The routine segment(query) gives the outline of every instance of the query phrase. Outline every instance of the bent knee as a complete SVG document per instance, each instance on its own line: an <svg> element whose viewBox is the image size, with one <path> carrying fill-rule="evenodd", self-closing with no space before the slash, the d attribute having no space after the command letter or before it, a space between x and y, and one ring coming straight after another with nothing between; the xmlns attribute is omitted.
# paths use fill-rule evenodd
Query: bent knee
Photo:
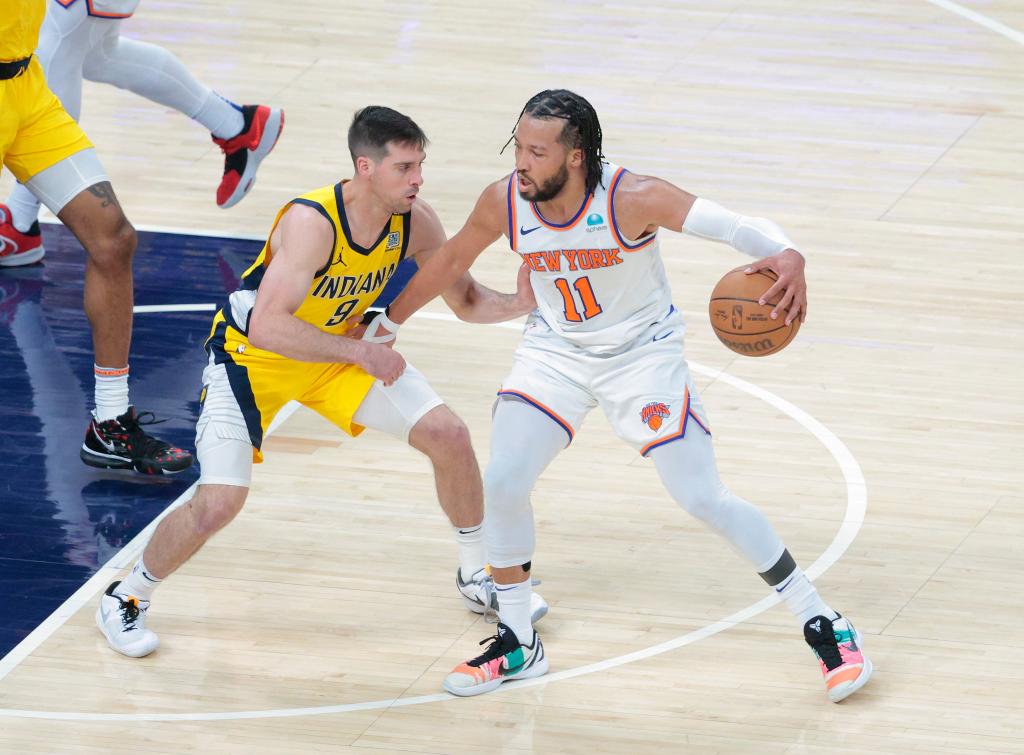
<svg viewBox="0 0 1024 755"><path fill-rule="evenodd" d="M87 245L86 250L91 260L102 267L130 267L137 243L137 234L130 222L122 214L117 222L111 225L110 230Z"/></svg>
<svg viewBox="0 0 1024 755"><path fill-rule="evenodd" d="M210 486L216 490L206 490L204 495L197 500L193 499L191 503L195 528L199 534L208 537L218 531L235 518L242 508L247 497L248 489L234 486Z"/></svg>
<svg viewBox="0 0 1024 755"><path fill-rule="evenodd" d="M675 496L676 502L691 515L714 527L720 517L723 509L728 504L724 489L697 488L688 490Z"/></svg>
<svg viewBox="0 0 1024 755"><path fill-rule="evenodd" d="M446 457L473 454L470 432L463 421L446 407L438 407L439 410L431 411L417 423L410 436L410 443L431 458Z"/></svg>

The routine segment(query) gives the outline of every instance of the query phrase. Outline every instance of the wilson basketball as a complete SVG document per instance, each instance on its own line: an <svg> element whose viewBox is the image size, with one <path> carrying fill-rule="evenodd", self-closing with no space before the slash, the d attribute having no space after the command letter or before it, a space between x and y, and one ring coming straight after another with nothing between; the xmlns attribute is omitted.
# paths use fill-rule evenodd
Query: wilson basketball
<svg viewBox="0 0 1024 755"><path fill-rule="evenodd" d="M758 303L759 298L777 281L777 275L769 270L762 270L748 275L743 272L746 265L726 273L712 291L709 307L710 320L715 333L721 342L734 352L747 356L764 356L778 352L792 341L799 329L800 321L796 318L788 327L784 322L785 314L781 312L777 320L772 320L769 314L782 295L776 296L764 305Z"/></svg>

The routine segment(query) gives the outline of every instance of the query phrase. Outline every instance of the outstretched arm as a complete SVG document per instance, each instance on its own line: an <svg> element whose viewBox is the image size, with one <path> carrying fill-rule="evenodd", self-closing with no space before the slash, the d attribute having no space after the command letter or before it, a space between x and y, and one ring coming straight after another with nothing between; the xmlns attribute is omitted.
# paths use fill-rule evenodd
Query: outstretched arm
<svg viewBox="0 0 1024 755"><path fill-rule="evenodd" d="M778 225L764 218L743 216L708 200L696 197L663 180L651 177L625 174L616 195L616 209L627 232L635 228L634 238L653 231L659 226L727 244L757 260L746 269L747 274L766 268L774 271L779 278L761 297L762 304L782 292L781 298L771 313L773 319L785 312L787 325L798 317L802 320L806 318L807 304L804 259Z"/></svg>
<svg viewBox="0 0 1024 755"><path fill-rule="evenodd" d="M404 359L396 352L386 347L329 334L294 316L303 301L316 274L328 261L334 245L333 231L327 220L314 209L303 205L292 205L284 215L271 239L272 257L259 288L250 318L248 337L252 345L298 361L355 363L389 386L405 369Z"/></svg>
<svg viewBox="0 0 1024 755"><path fill-rule="evenodd" d="M424 264L402 292L388 308L387 312L379 315L368 325L367 332L370 338L385 337L432 299L453 287L483 250L501 235L504 218L503 189L500 181L485 189L462 229L435 252L429 254Z"/></svg>
<svg viewBox="0 0 1024 755"><path fill-rule="evenodd" d="M524 262L518 270L516 294L501 293L479 283L467 272L462 275L456 283L443 294L445 301L459 319L467 322L487 324L508 321L532 312L537 306L530 279L530 269Z"/></svg>
<svg viewBox="0 0 1024 755"><path fill-rule="evenodd" d="M462 273L450 287L443 291L442 295L449 308L463 321L477 323L495 323L514 319L530 312L537 306L529 280L529 271L524 264L520 270L516 294L501 293L481 284L467 271ZM418 202L414 207L412 234L410 253L421 270L427 266L429 260L442 250L447 240L443 227L434 210L424 202Z"/></svg>

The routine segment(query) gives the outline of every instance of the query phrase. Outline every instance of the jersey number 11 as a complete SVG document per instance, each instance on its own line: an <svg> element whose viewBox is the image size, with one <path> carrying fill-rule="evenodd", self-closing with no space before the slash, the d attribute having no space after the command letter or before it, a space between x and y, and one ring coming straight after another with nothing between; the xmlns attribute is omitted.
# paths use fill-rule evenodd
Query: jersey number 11
<svg viewBox="0 0 1024 755"><path fill-rule="evenodd" d="M562 296L566 321L579 323L593 318L602 313L602 308L597 302L594 292L588 277L581 277L574 281L571 288L567 279L559 278L554 281L556 287ZM583 306L582 316L577 306L572 289L575 289Z"/></svg>

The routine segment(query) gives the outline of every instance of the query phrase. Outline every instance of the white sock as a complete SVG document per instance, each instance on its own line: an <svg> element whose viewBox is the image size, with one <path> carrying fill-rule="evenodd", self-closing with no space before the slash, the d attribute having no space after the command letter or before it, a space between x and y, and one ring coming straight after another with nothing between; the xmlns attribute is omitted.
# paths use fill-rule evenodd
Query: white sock
<svg viewBox="0 0 1024 755"><path fill-rule="evenodd" d="M126 412L129 406L129 399L128 378L129 370L128 366L121 368L110 368L94 365L96 419L100 422L116 418Z"/></svg>
<svg viewBox="0 0 1024 755"><path fill-rule="evenodd" d="M531 621L532 616L531 611L532 580L528 577L524 582L509 585L495 584L498 598L500 621L510 628L522 644L530 645L533 641L534 633Z"/></svg>
<svg viewBox="0 0 1024 755"><path fill-rule="evenodd" d="M130 573L115 589L115 593L124 596L133 596L140 600L150 601L154 590L163 581L151 575L145 566L143 559L141 557Z"/></svg>
<svg viewBox="0 0 1024 755"><path fill-rule="evenodd" d="M9 208L11 216L11 222L18 231L25 233L29 230L38 217L40 206L39 200L24 185L17 183L13 188L6 202Z"/></svg>
<svg viewBox="0 0 1024 755"><path fill-rule="evenodd" d="M786 605L802 625L816 616L824 616L832 620L837 618L838 614L822 600L816 589L804 573L800 567L796 567L790 575L774 588Z"/></svg>
<svg viewBox="0 0 1024 755"><path fill-rule="evenodd" d="M453 527L457 544L460 567L460 574L463 582L468 582L472 575L484 568L486 563L483 539L483 528L481 523L473 527L460 528Z"/></svg>
<svg viewBox="0 0 1024 755"><path fill-rule="evenodd" d="M222 139L229 139L239 134L244 126L244 118L240 108L211 90L196 114L191 117L207 128L213 136Z"/></svg>

